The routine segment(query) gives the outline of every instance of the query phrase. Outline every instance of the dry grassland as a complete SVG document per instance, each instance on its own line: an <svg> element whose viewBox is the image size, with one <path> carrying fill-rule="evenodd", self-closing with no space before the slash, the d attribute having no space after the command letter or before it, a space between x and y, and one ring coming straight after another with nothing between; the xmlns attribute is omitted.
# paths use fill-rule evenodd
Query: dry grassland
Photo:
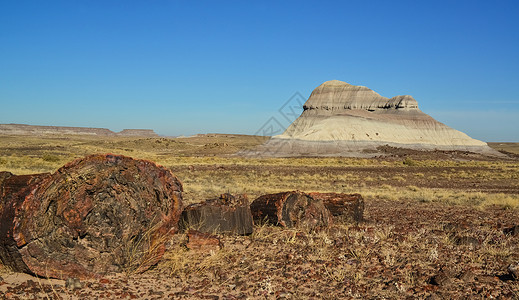
<svg viewBox="0 0 519 300"><path fill-rule="evenodd" d="M54 171L71 160L95 153L114 153L152 161L169 168L181 179L184 185L186 202L190 203L204 200L224 192L246 193L253 199L261 194L292 190L349 193L359 192L369 198L393 199L408 199L424 202L438 202L479 206L499 204L514 208L519 207L519 160L472 161L417 159L409 157L378 159L332 158L264 158L260 159L236 157L231 154L239 150L251 148L265 141L264 137L217 134L185 138L102 138L78 136L54 137L0 136L0 169L19 175ZM506 147L507 151L519 148L514 144Z"/></svg>
<svg viewBox="0 0 519 300"><path fill-rule="evenodd" d="M154 161L171 169L183 182L185 203L197 202L225 192L248 194L251 200L262 194L291 190L348 193L361 193L366 201L365 222L358 224L336 224L327 231L311 233L268 225L257 225L252 236L220 236L225 246L221 251L202 254L191 251L180 245L185 236L179 233L156 269L137 275L133 273L112 277L107 281L87 281L81 290L67 290L58 284L46 281L40 284L38 295L54 298L109 298L127 296L148 299L179 298L236 299L269 299L406 298L485 298L490 297L519 298L519 283L506 272L507 265L519 261L519 236L505 233L507 229L519 224L519 160L468 160L457 158L448 160L401 154L375 159L331 158L247 158L232 156L237 150L252 148L266 140L261 137L230 135L208 135L188 138L101 138L77 136L73 137L28 137L10 136L0 137L0 169L17 174L52 172L70 160L94 153L116 153ZM518 151L518 145L507 144L498 149L510 152Z"/></svg>

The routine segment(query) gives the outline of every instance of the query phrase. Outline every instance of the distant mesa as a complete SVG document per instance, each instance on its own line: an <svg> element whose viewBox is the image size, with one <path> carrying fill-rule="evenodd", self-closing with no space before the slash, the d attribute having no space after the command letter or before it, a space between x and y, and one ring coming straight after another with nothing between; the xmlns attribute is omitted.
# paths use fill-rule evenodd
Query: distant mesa
<svg viewBox="0 0 519 300"><path fill-rule="evenodd" d="M103 136L132 136L155 137L159 136L152 129L125 129L120 132L114 132L108 129L104 128L75 127L53 126L43 126L19 124L0 124L0 134L3 135L80 135Z"/></svg>
<svg viewBox="0 0 519 300"><path fill-rule="evenodd" d="M158 135L151 129L124 129L118 133L116 133L116 135L123 136L152 136L157 137Z"/></svg>
<svg viewBox="0 0 519 300"><path fill-rule="evenodd" d="M302 114L286 129L284 133L273 137L264 144L246 155L289 156L371 156L376 156L378 147L386 145L394 147L422 150L457 150L491 154L497 154L486 143L472 138L465 134L437 121L420 110L417 102L412 96L406 95L387 98L364 86L355 86L339 80L331 80L323 83L314 90L304 105Z"/></svg>

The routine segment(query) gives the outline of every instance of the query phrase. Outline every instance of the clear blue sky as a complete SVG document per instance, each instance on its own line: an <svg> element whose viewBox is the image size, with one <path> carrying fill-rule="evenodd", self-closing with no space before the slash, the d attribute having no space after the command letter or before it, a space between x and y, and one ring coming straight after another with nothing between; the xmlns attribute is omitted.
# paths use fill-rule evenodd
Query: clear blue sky
<svg viewBox="0 0 519 300"><path fill-rule="evenodd" d="M254 134L271 116L279 118L278 108L296 92L308 97L312 90L322 82L333 79L366 86L387 97L409 93L418 101L421 109L437 119L478 139L489 141L519 141L519 1L206 1L69 1L46 1L0 0L0 123L101 127L117 131L126 128L151 128L164 135L184 135L213 132Z"/></svg>

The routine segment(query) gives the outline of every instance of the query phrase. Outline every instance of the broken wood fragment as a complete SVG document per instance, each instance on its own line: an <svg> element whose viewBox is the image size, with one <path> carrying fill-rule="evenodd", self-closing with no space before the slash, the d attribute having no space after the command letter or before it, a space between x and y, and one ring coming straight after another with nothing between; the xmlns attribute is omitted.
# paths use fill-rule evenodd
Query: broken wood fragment
<svg viewBox="0 0 519 300"><path fill-rule="evenodd" d="M223 248L223 244L219 238L215 235L190 229L186 233L187 238L186 247L191 250L203 252L217 251Z"/></svg>
<svg viewBox="0 0 519 300"><path fill-rule="evenodd" d="M194 229L202 232L211 233L226 233L243 235L247 235L253 233L253 222L248 199L246 195L232 195L227 193L220 195L219 198L207 200L203 202L190 205L186 207L182 213L181 227L185 229Z"/></svg>

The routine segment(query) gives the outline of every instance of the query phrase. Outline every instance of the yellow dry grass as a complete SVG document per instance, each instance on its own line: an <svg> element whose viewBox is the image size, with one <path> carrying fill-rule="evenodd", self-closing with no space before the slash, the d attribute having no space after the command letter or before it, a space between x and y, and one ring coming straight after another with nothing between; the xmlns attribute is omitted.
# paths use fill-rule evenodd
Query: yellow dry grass
<svg viewBox="0 0 519 300"><path fill-rule="evenodd" d="M483 209L494 204L509 209L519 209L519 194L485 193L462 188L428 188L414 182L461 180L465 182L490 182L494 181L519 182L519 163L515 161L483 161L387 160L343 158L281 158L261 159L236 157L229 155L239 149L249 148L261 142L253 137L216 135L177 139L153 138L118 138L102 139L90 137L0 137L0 170L21 174L52 172L70 160L94 153L113 153L151 160L171 169L182 181L185 189L184 198L186 203L200 201L224 192L247 193L251 199L262 194L291 190L348 193L360 193L369 201L398 201L403 200L450 205L465 205ZM206 278L205 285L240 287L244 281L257 291L271 295L273 291L281 290L280 283L262 273L250 280L248 276L258 270L273 270L286 267L289 272L292 265L279 266L280 263L296 261L294 268L305 267L310 275L316 266L322 266L320 273L327 283L340 284L351 281L355 285L384 284L385 276L374 276L366 266L372 265L394 271L394 284L396 291L385 289L378 291L378 297L397 298L424 281L415 270L435 274L437 265L445 261L475 265L498 260L506 260L518 249L512 237L499 235L503 241L497 244L491 239L496 233L485 227L481 246L465 251L469 246L456 244L453 240L454 231L443 230L439 224L407 232L397 232L392 224L375 226L365 224L359 228L352 224L334 224L333 231L307 232L297 229L285 229L265 224L256 226L253 234L248 237L223 236L225 247L219 251L202 254L187 250L180 242L186 238L183 234L177 234L157 267L162 277L179 278L183 283L198 277ZM148 239L137 240L129 253L129 274L139 270L143 256L154 260L154 247L150 244L148 253L139 253L140 243L149 243ZM291 295L296 299L308 297L299 286ZM394 171L368 174L355 171L360 169ZM515 282L508 285L515 294L518 288ZM346 171L333 171L338 167L348 167ZM361 294L350 294L351 298L362 298ZM318 171L305 173L305 168ZM456 258L449 258L452 253L458 253ZM342 247L336 244L344 240ZM5 273L7 268L0 266Z"/></svg>
<svg viewBox="0 0 519 300"><path fill-rule="evenodd" d="M249 136L231 135L207 135L188 138L89 137L81 136L46 136L42 137L20 136L0 136L0 170L20 174L53 172L69 161L94 153L109 153L120 154L142 159L147 159L174 170L174 172L183 182L186 202L200 201L224 192L249 194L251 199L262 194L291 190L348 193L360 192L366 197L395 200L404 198L424 202L436 202L479 206L500 205L511 208L519 208L519 196L515 194L484 193L459 190L409 187L405 184L408 178L415 177L429 180L444 179L476 179L482 181L505 180L519 180L519 163L515 161L459 161L437 160L414 160L408 157L402 161L388 161L376 159L336 158L244 158L231 155L237 150L251 148L263 142L265 138ZM388 177L384 175L362 177L354 171L341 173L331 171L334 167L371 168L397 168L399 172ZM297 172L291 173L275 171L297 166L320 169L318 173ZM423 170L432 170L441 168L453 168L449 170L430 174ZM477 172L469 172L455 168L471 167L478 168ZM274 171L266 167L275 167Z"/></svg>

